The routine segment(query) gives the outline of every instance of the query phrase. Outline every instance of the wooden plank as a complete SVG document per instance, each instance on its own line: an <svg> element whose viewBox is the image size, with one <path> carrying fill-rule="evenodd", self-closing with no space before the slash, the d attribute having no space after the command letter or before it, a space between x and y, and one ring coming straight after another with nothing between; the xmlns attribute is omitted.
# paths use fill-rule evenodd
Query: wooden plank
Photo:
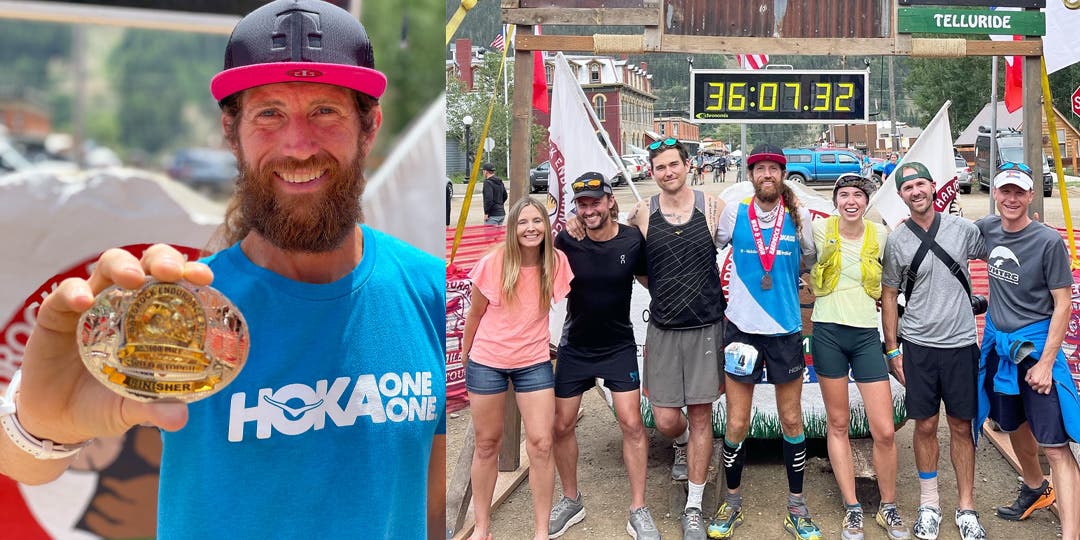
<svg viewBox="0 0 1080 540"><path fill-rule="evenodd" d="M810 38L804 39L784 38L729 37L707 36L684 36L664 34L661 39L660 52L669 52L703 54L740 54L749 50L756 51L762 54L855 56L860 55L909 55L911 51L911 36L900 36L896 39L890 38ZM594 48L592 36L534 35L519 34L515 39L516 51L548 50L593 52ZM967 56L1037 56L1042 54L1041 40L1030 39L1022 41L967 40ZM630 53L641 51L624 51Z"/></svg>
<svg viewBox="0 0 1080 540"><path fill-rule="evenodd" d="M984 435L999 451L1006 460L1018 474L1023 474L1017 457L1012 447L1008 434L1004 432L996 431L992 428L988 419L981 428ZM1050 508L1056 516L1060 517L1057 501ZM1052 481L1049 475L1045 475L1046 480Z"/></svg>
<svg viewBox="0 0 1080 540"><path fill-rule="evenodd" d="M657 25L660 15L658 8L551 8L526 8L502 9L502 21L511 24L545 24L639 26Z"/></svg>
<svg viewBox="0 0 1080 540"><path fill-rule="evenodd" d="M503 472L515 471L520 468L522 452L520 450L523 444L521 437L521 418L516 401L516 394L512 386L505 394L502 441L498 461L498 471Z"/></svg>
<svg viewBox="0 0 1080 540"><path fill-rule="evenodd" d="M466 429L466 436L463 446L459 455L447 487L446 504L446 522L453 532L459 530L464 525L472 497L471 482L471 469L472 459L475 449L475 435L471 418Z"/></svg>
<svg viewBox="0 0 1080 540"><path fill-rule="evenodd" d="M499 473L497 479L491 505L492 515L501 506L527 476L529 469L529 460L525 450L523 442L519 450L522 456L520 467L515 470ZM453 533L452 540L462 540L468 538L475 528L475 519L471 505L461 529Z"/></svg>

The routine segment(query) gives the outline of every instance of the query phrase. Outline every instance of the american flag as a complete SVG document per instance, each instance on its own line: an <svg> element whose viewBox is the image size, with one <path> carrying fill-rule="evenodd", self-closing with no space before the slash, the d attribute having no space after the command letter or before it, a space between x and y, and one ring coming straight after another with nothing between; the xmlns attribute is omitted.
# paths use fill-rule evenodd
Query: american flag
<svg viewBox="0 0 1080 540"><path fill-rule="evenodd" d="M737 57L738 62L741 69L748 69L752 70L764 68L768 64L769 60L768 55L760 54L738 54Z"/></svg>
<svg viewBox="0 0 1080 540"><path fill-rule="evenodd" d="M490 44L490 48L500 51L504 50L505 44L505 39L504 32L500 32L492 41Z"/></svg>

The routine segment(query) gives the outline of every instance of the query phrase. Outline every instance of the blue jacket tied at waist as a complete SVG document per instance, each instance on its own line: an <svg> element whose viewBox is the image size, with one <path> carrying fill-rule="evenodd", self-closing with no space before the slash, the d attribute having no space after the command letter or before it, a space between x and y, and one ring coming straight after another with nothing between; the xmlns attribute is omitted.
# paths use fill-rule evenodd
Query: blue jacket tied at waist
<svg viewBox="0 0 1080 540"><path fill-rule="evenodd" d="M1027 383L1018 379L1018 370L1013 358L1013 351L1031 349L1030 355L1037 359L1041 356L1050 327L1050 318L1034 323L1012 332L998 331L987 312L981 351L978 386L979 390L979 402L977 422L973 423L974 438L977 443L980 429L989 414L990 404L985 379L990 353L995 352L997 359L997 371L993 381L993 391L1007 395L1018 395L1020 386ZM1068 435L1073 441L1080 441L1080 399L1063 351L1059 351L1052 367L1052 379L1057 391L1065 428Z"/></svg>

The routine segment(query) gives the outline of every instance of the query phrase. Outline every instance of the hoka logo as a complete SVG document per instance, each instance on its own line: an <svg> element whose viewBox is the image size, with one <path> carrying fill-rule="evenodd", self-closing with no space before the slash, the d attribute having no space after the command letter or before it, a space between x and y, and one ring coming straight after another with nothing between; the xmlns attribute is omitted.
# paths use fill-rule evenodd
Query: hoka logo
<svg viewBox="0 0 1080 540"><path fill-rule="evenodd" d="M275 433L291 436L325 428L327 419L336 427L350 427L362 418L371 423L426 421L435 421L437 398L433 393L431 372L387 373L377 379L374 374L363 374L354 379L341 377L331 382L324 380L317 381L313 387L300 383L289 384L277 389L263 388L250 402L245 392L234 393L231 398L228 437L229 442L242 442L245 435L245 426L250 422L255 423L255 434L258 439L268 439Z"/></svg>

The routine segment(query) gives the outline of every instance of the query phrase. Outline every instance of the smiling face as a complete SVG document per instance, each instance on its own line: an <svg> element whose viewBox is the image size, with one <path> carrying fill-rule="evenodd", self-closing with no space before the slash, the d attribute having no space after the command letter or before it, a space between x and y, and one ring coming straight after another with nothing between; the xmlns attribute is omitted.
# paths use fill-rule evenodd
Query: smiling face
<svg viewBox="0 0 1080 540"><path fill-rule="evenodd" d="M906 182L900 187L899 192L902 199L909 209L912 215L924 216L934 211L933 203L934 199L934 185L930 180L923 178L918 178ZM902 174L907 174L912 169L905 169Z"/></svg>
<svg viewBox="0 0 1080 540"><path fill-rule="evenodd" d="M547 216L543 214L532 205L523 208L518 217L516 224L516 236L522 249L538 249L543 242L546 231Z"/></svg>
<svg viewBox="0 0 1080 540"><path fill-rule="evenodd" d="M606 195L600 198L583 196L574 200L576 206L578 215L584 223L587 229L592 230L596 230L603 229L608 223L610 219L610 213L614 203L613 197Z"/></svg>
<svg viewBox="0 0 1080 540"><path fill-rule="evenodd" d="M838 189L835 195L834 202L841 218L846 221L857 221L861 220L866 211L868 200L866 194L860 189L856 187L843 187Z"/></svg>
<svg viewBox="0 0 1080 540"><path fill-rule="evenodd" d="M689 164L688 160L684 159L677 148L669 148L657 154L652 158L653 176L659 188L667 193L674 193L680 191L685 185Z"/></svg>
<svg viewBox="0 0 1080 540"><path fill-rule="evenodd" d="M753 164L749 171L751 180L754 186L755 196L759 201L768 202L775 202L780 196L780 191L785 172L779 163L769 160L762 160Z"/></svg>
<svg viewBox="0 0 1080 540"><path fill-rule="evenodd" d="M238 203L245 223L276 246L287 251L324 252L335 249L360 219L360 197L364 188L363 170L365 157L381 121L381 113L375 105L373 130L364 132L355 93L348 89L329 85L308 83L278 83L247 90L242 97L242 107L237 117L222 116L226 134L235 129L234 149L237 153L240 175L237 184Z"/></svg>
<svg viewBox="0 0 1080 540"><path fill-rule="evenodd" d="M1014 222L1024 220L1028 215L1028 209L1033 199L1034 192L1012 184L1006 184L995 190L994 195L996 206L1003 221L1009 221Z"/></svg>

